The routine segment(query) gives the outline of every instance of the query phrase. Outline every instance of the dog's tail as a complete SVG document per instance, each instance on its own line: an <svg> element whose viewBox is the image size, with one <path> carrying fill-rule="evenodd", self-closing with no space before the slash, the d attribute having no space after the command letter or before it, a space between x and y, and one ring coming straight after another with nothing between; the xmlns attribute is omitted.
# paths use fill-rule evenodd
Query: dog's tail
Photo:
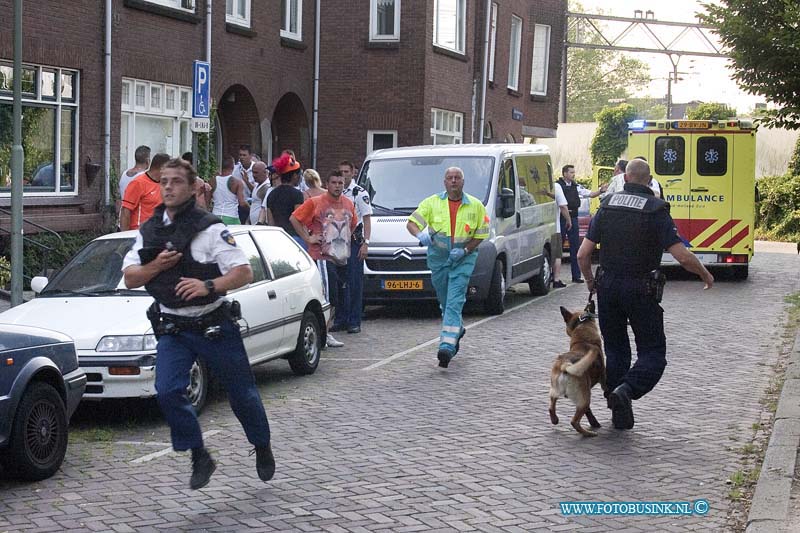
<svg viewBox="0 0 800 533"><path fill-rule="evenodd" d="M591 348L577 363L565 363L560 370L574 376L582 376L592 365L601 352L596 348Z"/></svg>

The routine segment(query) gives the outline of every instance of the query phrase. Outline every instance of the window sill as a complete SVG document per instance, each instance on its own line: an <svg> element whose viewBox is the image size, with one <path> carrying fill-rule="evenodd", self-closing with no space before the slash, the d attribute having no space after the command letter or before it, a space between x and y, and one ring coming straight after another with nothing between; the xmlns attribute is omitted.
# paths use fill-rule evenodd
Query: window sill
<svg viewBox="0 0 800 533"><path fill-rule="evenodd" d="M548 99L546 95L532 94L530 96L530 101L535 102L546 102Z"/></svg>
<svg viewBox="0 0 800 533"><path fill-rule="evenodd" d="M280 42L281 46L301 50L305 50L308 46L300 40L283 36L281 36L281 40Z"/></svg>
<svg viewBox="0 0 800 533"><path fill-rule="evenodd" d="M257 32L249 28L236 23L226 22L226 32L247 37L253 38L257 36Z"/></svg>
<svg viewBox="0 0 800 533"><path fill-rule="evenodd" d="M456 51L441 47L435 44L432 44L433 52L453 58L463 62L468 62L469 58L464 54Z"/></svg>
<svg viewBox="0 0 800 533"><path fill-rule="evenodd" d="M52 196L31 196L23 197L23 206L80 206L87 203L76 195L65 193L57 195L51 192ZM6 208L11 206L11 200L10 196L0 197L0 207Z"/></svg>
<svg viewBox="0 0 800 533"><path fill-rule="evenodd" d="M523 95L518 91L516 90L511 88L507 88L507 93L512 96L516 97L520 97Z"/></svg>
<svg viewBox="0 0 800 533"><path fill-rule="evenodd" d="M375 41L371 40L366 42L366 49L400 49L400 44L399 40L391 41L379 41L381 40Z"/></svg>
<svg viewBox="0 0 800 533"><path fill-rule="evenodd" d="M196 13L185 11L164 6L150 3L145 0L124 0L123 5L126 7L171 18L178 20L195 24L202 22L202 18L196 15Z"/></svg>

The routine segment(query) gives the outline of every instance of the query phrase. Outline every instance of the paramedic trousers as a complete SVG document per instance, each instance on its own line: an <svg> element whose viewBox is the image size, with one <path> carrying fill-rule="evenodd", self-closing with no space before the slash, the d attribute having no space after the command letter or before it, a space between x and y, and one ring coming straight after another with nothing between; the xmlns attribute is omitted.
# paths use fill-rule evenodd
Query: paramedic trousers
<svg viewBox="0 0 800 533"><path fill-rule="evenodd" d="M462 310L465 303L468 284L475 266L477 253L472 253L467 256L457 263L453 264L448 260L438 265L433 264L430 254L428 264L431 269L432 281L436 292L443 318L439 349L444 349L454 354L462 329Z"/></svg>
<svg viewBox="0 0 800 533"><path fill-rule="evenodd" d="M638 399L653 389L660 379L666 366L666 342L663 325L663 309L648 292L646 283L643 279L618 277L605 272L597 285L599 323L604 343L606 359L608 393L624 382L628 384L633 392L632 399ZM628 331L628 321L634 333L637 356L635 364L631 367L631 352Z"/></svg>
<svg viewBox="0 0 800 533"><path fill-rule="evenodd" d="M258 392L237 324L230 320L222 322L222 336L210 340L199 331L182 331L176 334L163 335L158 339L156 366L156 386L158 403L170 427L173 449L180 451L202 447L204 442L196 413L187 396L191 367L198 357L205 362L209 371L225 387L232 410L243 427L249 442L255 446L267 446L270 442L270 430L266 414Z"/></svg>

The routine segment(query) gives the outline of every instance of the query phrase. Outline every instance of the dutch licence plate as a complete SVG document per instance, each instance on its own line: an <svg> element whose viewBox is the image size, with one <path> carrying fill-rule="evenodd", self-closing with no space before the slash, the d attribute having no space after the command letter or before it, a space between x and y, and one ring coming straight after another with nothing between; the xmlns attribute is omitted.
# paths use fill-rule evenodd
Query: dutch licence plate
<svg viewBox="0 0 800 533"><path fill-rule="evenodd" d="M424 290L423 280L419 279L411 279L409 280L382 280L383 290Z"/></svg>

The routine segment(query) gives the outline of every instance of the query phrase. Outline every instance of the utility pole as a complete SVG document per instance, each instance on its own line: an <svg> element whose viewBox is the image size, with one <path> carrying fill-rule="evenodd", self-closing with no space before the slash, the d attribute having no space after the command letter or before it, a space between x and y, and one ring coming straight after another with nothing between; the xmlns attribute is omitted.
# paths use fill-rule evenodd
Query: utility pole
<svg viewBox="0 0 800 533"><path fill-rule="evenodd" d="M21 99L22 65L22 18L23 4L22 0L14 0L13 67L13 143L12 148L11 233L11 298L10 303L12 307L23 303L23 214L23 170L24 152L22 144L22 133L21 122L22 118Z"/></svg>

